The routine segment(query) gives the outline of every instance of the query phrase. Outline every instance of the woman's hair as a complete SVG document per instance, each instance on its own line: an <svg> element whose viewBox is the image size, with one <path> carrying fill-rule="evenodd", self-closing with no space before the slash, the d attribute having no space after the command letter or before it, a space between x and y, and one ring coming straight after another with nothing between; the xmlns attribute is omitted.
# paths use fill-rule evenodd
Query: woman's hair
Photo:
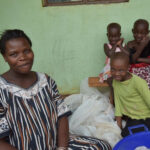
<svg viewBox="0 0 150 150"><path fill-rule="evenodd" d="M18 29L15 29L11 30L6 30L1 34L0 43L0 51L3 56L5 54L6 46L6 42L13 39L20 38L25 38L29 43L31 47L32 45L32 43L30 39L24 32L24 31Z"/></svg>
<svg viewBox="0 0 150 150"><path fill-rule="evenodd" d="M110 29L115 28L120 32L121 32L121 26L117 23L110 23L109 25L108 23L107 30L108 33Z"/></svg>

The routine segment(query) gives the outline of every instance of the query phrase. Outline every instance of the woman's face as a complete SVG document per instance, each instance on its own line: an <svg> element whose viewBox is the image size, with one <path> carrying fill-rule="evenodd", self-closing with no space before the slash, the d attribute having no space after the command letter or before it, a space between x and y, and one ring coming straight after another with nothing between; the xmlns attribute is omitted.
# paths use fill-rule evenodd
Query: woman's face
<svg viewBox="0 0 150 150"><path fill-rule="evenodd" d="M11 71L21 74L28 74L31 70L33 63L34 58L34 54L29 43L28 42L25 38L14 38L16 39L12 39L8 41L7 40L5 47L6 47L4 56L5 61L9 64L10 68Z"/></svg>

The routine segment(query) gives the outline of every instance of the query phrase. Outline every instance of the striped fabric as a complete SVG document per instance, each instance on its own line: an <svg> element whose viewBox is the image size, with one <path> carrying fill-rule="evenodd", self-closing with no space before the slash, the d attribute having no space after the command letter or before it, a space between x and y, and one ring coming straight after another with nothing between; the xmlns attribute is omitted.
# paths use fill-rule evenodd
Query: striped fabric
<svg viewBox="0 0 150 150"><path fill-rule="evenodd" d="M42 73L37 73L38 80L28 89L24 89L20 87L10 83L4 79L5 78L0 77L0 138L4 137L8 135L10 140L10 144L17 148L19 150L55 150L56 148L57 129L57 125L59 117L70 114L69 108L62 99L61 99L54 80ZM69 145L71 150L72 149L81 147L81 149L85 149L83 146L82 142L76 142L76 144L70 143ZM74 142L72 138L70 138L70 142ZM75 145L72 147L71 149L71 145ZM104 149L98 148L100 150ZM101 141L98 142L101 143ZM82 138L85 139L87 138Z"/></svg>
<svg viewBox="0 0 150 150"><path fill-rule="evenodd" d="M100 140L96 138L84 136L70 135L69 146L68 150L111 150L111 149L110 145L106 142L102 140Z"/></svg>

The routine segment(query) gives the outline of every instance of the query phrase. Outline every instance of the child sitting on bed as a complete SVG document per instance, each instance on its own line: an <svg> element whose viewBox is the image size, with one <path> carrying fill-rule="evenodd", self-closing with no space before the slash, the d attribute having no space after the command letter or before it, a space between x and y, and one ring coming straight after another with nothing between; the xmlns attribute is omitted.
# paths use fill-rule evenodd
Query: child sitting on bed
<svg viewBox="0 0 150 150"><path fill-rule="evenodd" d="M135 21L132 31L133 32L134 40L128 42L127 46L128 46L130 54L130 64L131 64L130 68L130 72L131 72L139 76L147 81L149 87L150 89L150 39L148 35L149 33L149 25L148 21L143 19L138 19L140 20Z"/></svg>
<svg viewBox="0 0 150 150"><path fill-rule="evenodd" d="M125 44L123 44L123 38L121 38L121 26L117 23L110 23L107 27L107 35L109 43L105 43L104 46L104 51L106 55L105 67L104 67L102 72L101 72L99 76L100 78L100 82L104 82L106 80L110 77L111 77L110 70L110 57L111 57L113 53L122 51L126 51L124 49Z"/></svg>
<svg viewBox="0 0 150 150"><path fill-rule="evenodd" d="M129 64L129 56L124 53L120 52L116 53L115 52L111 58L110 67L111 65L111 74L113 79L113 83L112 84L114 93L115 111L115 115L117 122L118 125L122 130L122 136L124 137L128 135L129 134L128 129L128 127L140 124L144 124L145 125L150 129L150 91L146 82L146 81L139 77L133 74L128 72ZM127 121L125 128L122 129L122 119L123 116L126 116L128 118Z"/></svg>

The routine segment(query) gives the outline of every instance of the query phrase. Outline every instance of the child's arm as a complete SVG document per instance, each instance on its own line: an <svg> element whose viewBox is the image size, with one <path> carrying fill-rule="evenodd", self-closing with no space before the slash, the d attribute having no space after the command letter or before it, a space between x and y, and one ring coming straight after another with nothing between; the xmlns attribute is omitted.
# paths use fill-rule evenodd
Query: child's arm
<svg viewBox="0 0 150 150"><path fill-rule="evenodd" d="M69 138L69 130L68 119L65 115L64 117L61 117L58 122L58 148L61 147L65 148L67 150Z"/></svg>
<svg viewBox="0 0 150 150"><path fill-rule="evenodd" d="M132 42L128 44L130 49L130 46L132 48L133 46L136 50L136 51L132 56L132 60L135 64L137 60L138 62L138 59L140 56L145 47L148 43L150 39L148 36L146 37L145 37L139 45L137 45L133 42Z"/></svg>
<svg viewBox="0 0 150 150"><path fill-rule="evenodd" d="M126 45L124 47L122 46L124 39L122 37L121 40L117 42L117 46L119 47L121 51L128 55L129 55L129 53L128 49Z"/></svg>
<svg viewBox="0 0 150 150"><path fill-rule="evenodd" d="M139 58L138 57L137 62L141 63L145 63L150 64L150 58Z"/></svg>
<svg viewBox="0 0 150 150"><path fill-rule="evenodd" d="M126 45L125 46L124 48L122 45L118 47L121 49L122 53L123 52L128 55L129 55L129 52Z"/></svg>
<svg viewBox="0 0 150 150"><path fill-rule="evenodd" d="M114 117L116 118L117 123L121 130L122 128L122 117L118 116Z"/></svg>
<svg viewBox="0 0 150 150"><path fill-rule="evenodd" d="M112 79L113 81L112 77L111 77L107 79L107 82L110 88L110 98L109 96L110 100L110 102L113 106L114 104L114 93L112 83Z"/></svg>
<svg viewBox="0 0 150 150"><path fill-rule="evenodd" d="M110 102L114 107L114 98L113 87L110 87Z"/></svg>
<svg viewBox="0 0 150 150"><path fill-rule="evenodd" d="M18 150L16 148L12 146L3 139L0 139L0 150Z"/></svg>
<svg viewBox="0 0 150 150"><path fill-rule="evenodd" d="M110 58L115 51L115 50L117 46L116 45L112 47L112 49L109 48L107 44L104 44L104 51L106 55L106 56Z"/></svg>

